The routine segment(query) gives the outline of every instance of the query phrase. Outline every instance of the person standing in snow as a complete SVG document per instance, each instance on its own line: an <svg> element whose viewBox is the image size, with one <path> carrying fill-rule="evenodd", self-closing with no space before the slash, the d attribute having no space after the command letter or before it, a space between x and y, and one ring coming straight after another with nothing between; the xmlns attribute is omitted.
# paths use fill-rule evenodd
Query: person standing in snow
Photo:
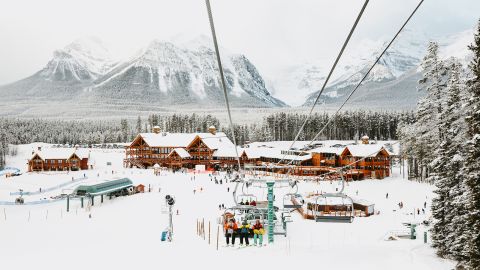
<svg viewBox="0 0 480 270"><path fill-rule="evenodd" d="M244 238L246 246L249 246L249 240L250 226L247 221L248 220L244 220L242 223L242 225L240 227L240 246L243 246Z"/></svg>
<svg viewBox="0 0 480 270"><path fill-rule="evenodd" d="M233 247L235 243L236 231L238 230L238 226L235 221L234 219L230 219L224 226L225 231L226 243L228 247L230 243L230 239L231 237L231 241Z"/></svg>
<svg viewBox="0 0 480 270"><path fill-rule="evenodd" d="M389 195L390 194L386 193L386 199L388 199Z"/></svg>
<svg viewBox="0 0 480 270"><path fill-rule="evenodd" d="M257 246L257 241L259 246L260 248L263 244L263 236L265 232L262 224L261 224L259 219L257 219L255 225L252 227L254 235L254 245Z"/></svg>

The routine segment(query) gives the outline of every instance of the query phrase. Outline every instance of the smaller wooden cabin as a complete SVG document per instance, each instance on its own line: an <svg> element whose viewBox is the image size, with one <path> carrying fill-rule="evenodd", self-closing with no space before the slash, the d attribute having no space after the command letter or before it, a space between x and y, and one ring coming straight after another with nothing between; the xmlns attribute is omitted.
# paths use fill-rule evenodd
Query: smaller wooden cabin
<svg viewBox="0 0 480 270"><path fill-rule="evenodd" d="M141 184L140 184L136 186L135 189L136 193L144 193L145 191L145 185Z"/></svg>
<svg viewBox="0 0 480 270"><path fill-rule="evenodd" d="M352 198L353 203L355 211L356 210L360 210L364 216L369 217L367 216L374 215L375 209L375 204L367 200L358 198Z"/></svg>
<svg viewBox="0 0 480 270"><path fill-rule="evenodd" d="M70 170L74 171L79 170L88 170L88 164L89 154L84 151L80 151L75 148L44 148L44 150L40 146L37 150L32 152L32 156L28 162L28 172L37 171L65 171Z"/></svg>

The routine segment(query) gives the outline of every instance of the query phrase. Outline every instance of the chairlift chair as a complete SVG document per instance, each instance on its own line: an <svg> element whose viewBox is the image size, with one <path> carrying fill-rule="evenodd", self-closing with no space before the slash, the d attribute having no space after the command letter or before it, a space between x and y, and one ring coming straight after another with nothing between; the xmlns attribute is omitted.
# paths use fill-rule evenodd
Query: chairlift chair
<svg viewBox="0 0 480 270"><path fill-rule="evenodd" d="M315 201L315 205L313 205L312 209L314 216L315 222L330 222L349 223L353 222L354 216L354 210L353 201L348 195L344 194L345 182L343 175L343 171L341 169L339 172L342 186L340 191L336 193L325 193L320 195L316 197ZM337 215L337 211L335 211L335 215L327 214L329 215L319 215L319 209L318 199L324 199L326 208L328 205L328 198L340 198L342 202L341 204L345 210L346 215ZM349 213L349 215L346 214Z"/></svg>
<svg viewBox="0 0 480 270"><path fill-rule="evenodd" d="M312 210L316 222L329 222L348 223L352 223L354 218L354 211L353 202L351 198L344 194L332 193L327 193L317 196L315 201L315 205L313 205ZM342 201L341 208L345 208L345 215L337 215L337 212L342 212L342 210L334 212L334 215L329 212L328 214L320 214L319 207L319 199L324 199L324 204L327 208L329 205L328 198L340 198Z"/></svg>
<svg viewBox="0 0 480 270"><path fill-rule="evenodd" d="M290 183L290 187L295 188L295 191L285 194L283 198L283 208L286 209L297 209L302 208L303 204L304 201L302 196L298 193L298 188L297 181L293 181ZM294 200L298 202L300 204L295 203L294 204Z"/></svg>

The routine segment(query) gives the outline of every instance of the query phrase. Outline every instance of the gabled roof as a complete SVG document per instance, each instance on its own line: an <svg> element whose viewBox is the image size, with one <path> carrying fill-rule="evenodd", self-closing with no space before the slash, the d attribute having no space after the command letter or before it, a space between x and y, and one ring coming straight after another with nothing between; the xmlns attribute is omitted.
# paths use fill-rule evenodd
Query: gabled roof
<svg viewBox="0 0 480 270"><path fill-rule="evenodd" d="M193 142L196 137L199 137L210 149L215 150L224 147L233 147L233 144L224 132L217 132L216 134L208 133L172 133L164 132L162 133L141 133L136 137L140 136L150 147L169 147L186 148Z"/></svg>
<svg viewBox="0 0 480 270"><path fill-rule="evenodd" d="M86 149L64 148L51 148L45 147L40 150L35 150L31 158L31 159L35 157L35 155L37 155L43 160L50 159L48 160L55 159L69 159L74 155L81 159L90 157L89 156L89 151Z"/></svg>
<svg viewBox="0 0 480 270"><path fill-rule="evenodd" d="M195 133L141 133L137 136L139 136L151 147L186 147L192 142L196 135Z"/></svg>
<svg viewBox="0 0 480 270"><path fill-rule="evenodd" d="M49 159L68 159L75 153L75 149L73 148L42 148L41 150L35 151L31 158L37 154L42 160Z"/></svg>
<svg viewBox="0 0 480 270"><path fill-rule="evenodd" d="M356 145L350 145L346 147L352 156L357 157L374 157L378 155L381 151L386 151L384 152L388 154L388 153L383 146L384 145L374 144L360 144Z"/></svg>
<svg viewBox="0 0 480 270"><path fill-rule="evenodd" d="M174 149L170 152L168 156L170 157L174 152L178 154L182 159L185 158L189 158L192 156L183 148L176 148Z"/></svg>

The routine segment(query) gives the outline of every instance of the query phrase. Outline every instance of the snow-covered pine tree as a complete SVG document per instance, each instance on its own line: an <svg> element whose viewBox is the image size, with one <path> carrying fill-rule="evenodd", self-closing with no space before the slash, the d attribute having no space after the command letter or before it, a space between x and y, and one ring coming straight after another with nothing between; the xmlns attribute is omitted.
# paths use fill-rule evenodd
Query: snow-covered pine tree
<svg viewBox="0 0 480 270"><path fill-rule="evenodd" d="M480 164L480 19L474 37L474 43L468 47L473 53L473 58L469 65L472 75L467 81L467 88L469 97L467 106L468 110L466 119L467 127L467 141L465 144L465 151L466 155L464 172L465 174L465 182L467 189L467 198L468 221L467 225L469 229L467 248L469 262L468 263L469 269L480 269L480 170L479 172Z"/></svg>
<svg viewBox="0 0 480 270"><path fill-rule="evenodd" d="M141 118L142 117L138 116L136 124L136 131L137 135L139 133L141 133L142 127L142 123Z"/></svg>
<svg viewBox="0 0 480 270"><path fill-rule="evenodd" d="M466 197L464 177L462 173L464 164L465 154L463 150L464 136L464 131L465 126L462 116L464 113L463 99L462 95L464 91L465 86L461 77L462 71L461 65L455 58L451 63L449 70L451 71L449 78L447 90L448 96L445 109L446 113L442 115L443 123L442 127L445 132L445 140L446 144L450 144L450 148L445 148L448 154L449 158L444 174L448 180L448 184L450 188L448 192L448 203L451 207L452 211L446 213L446 218L449 223L448 233L445 240L448 247L450 257L462 263L466 261L468 257L464 244L468 241L467 234L469 229L466 225L468 215L466 209Z"/></svg>
<svg viewBox="0 0 480 270"><path fill-rule="evenodd" d="M433 161L435 149L439 144L440 138L443 136L438 124L442 110L442 99L445 87L444 77L446 74L446 70L443 61L439 59L438 52L438 44L435 42L429 42L427 49L427 53L422 62L422 78L419 82L419 88L426 92L426 96L420 101L417 107L415 128L417 140L414 154L418 159L421 171L421 175L422 181L427 175L428 164ZM429 182L433 182L436 177L433 173L429 179Z"/></svg>
<svg viewBox="0 0 480 270"><path fill-rule="evenodd" d="M450 257L460 261L464 260L463 244L460 240L466 241L461 232L465 232L465 212L463 206L463 202L457 199L462 196L464 188L462 175L458 173L461 169L463 164L463 160L461 148L461 140L459 137L461 125L459 123L460 115L462 107L460 95L461 84L460 79L461 66L454 58L449 66L450 72L447 88L445 108L440 116L441 122L438 124L443 135L439 146L435 153L436 157L431 165L433 172L436 177L435 184L438 189L434 192L437 194L432 203L432 213L435 220L433 224L432 233L433 246L437 248L438 255L442 257Z"/></svg>

